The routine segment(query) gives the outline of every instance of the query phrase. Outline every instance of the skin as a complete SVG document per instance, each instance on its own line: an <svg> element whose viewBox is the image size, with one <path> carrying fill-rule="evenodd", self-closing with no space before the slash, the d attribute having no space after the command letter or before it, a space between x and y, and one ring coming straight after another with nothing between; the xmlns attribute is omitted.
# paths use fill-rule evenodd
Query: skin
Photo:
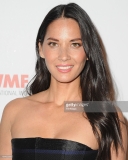
<svg viewBox="0 0 128 160"><path fill-rule="evenodd" d="M95 150L98 149L97 141L94 135L90 124L88 120L83 116L82 112L64 112L64 101L81 101L80 74L85 64L88 59L82 45L80 30L77 22L72 19L68 18L61 18L56 20L50 24L47 30L43 44L39 44L40 56L45 59L47 67L51 74L51 81L49 89L34 95L23 98L19 98L12 101L7 104L4 110L2 117L0 128L0 155L12 155L11 143L11 139L14 138L35 137L54 138L66 139L76 141L86 145ZM67 65L73 65L72 69L66 73L59 72L56 66L60 64ZM119 148L119 155L120 156L116 157L115 151L112 147L112 160L125 160L125 155ZM123 132L124 147L126 151L126 146L125 142L127 139L127 135L125 126L121 124L122 134ZM119 118L123 121L123 116L121 113ZM11 158L6 158L6 160L11 160Z"/></svg>

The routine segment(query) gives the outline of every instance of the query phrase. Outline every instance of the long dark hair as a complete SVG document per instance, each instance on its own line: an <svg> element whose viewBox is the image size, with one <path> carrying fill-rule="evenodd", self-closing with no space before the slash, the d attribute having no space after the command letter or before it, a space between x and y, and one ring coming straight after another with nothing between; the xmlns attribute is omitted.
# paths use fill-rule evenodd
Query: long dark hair
<svg viewBox="0 0 128 160"><path fill-rule="evenodd" d="M39 56L39 49L38 45L40 41L42 45L43 43L46 32L48 27L50 23L57 19L61 17L71 18L77 21L80 28L81 36L85 52L89 60L87 61L83 70L80 76L80 82L82 93L82 101L111 101L115 100L115 96L114 89L110 72L107 61L105 50L103 44L99 35L96 29L91 20L85 11L81 7L74 3L70 3L66 5L59 5L55 7L47 14L42 23L39 29L36 41L36 45L37 61L35 71L36 69L36 74L31 83L27 87L27 91L29 95L35 94L39 92L43 91L49 88L50 84L51 76L46 66L44 59ZM97 139L99 145L99 149L97 157L97 160L111 160L111 153L110 149L113 142L113 144L117 153L120 145L123 149L122 143L122 139L120 126L119 119L117 112L104 112L104 107L101 106L101 112L94 112L90 113L85 111L88 119L92 127L94 133Z"/></svg>

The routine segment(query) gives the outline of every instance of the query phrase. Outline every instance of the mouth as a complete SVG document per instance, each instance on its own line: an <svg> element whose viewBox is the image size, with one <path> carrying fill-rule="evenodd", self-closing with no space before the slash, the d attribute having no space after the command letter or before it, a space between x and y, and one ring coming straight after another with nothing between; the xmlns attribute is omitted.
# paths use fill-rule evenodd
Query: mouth
<svg viewBox="0 0 128 160"><path fill-rule="evenodd" d="M67 72L71 71L71 70L73 67L73 65L59 65L57 66L56 66L59 72L67 73Z"/></svg>

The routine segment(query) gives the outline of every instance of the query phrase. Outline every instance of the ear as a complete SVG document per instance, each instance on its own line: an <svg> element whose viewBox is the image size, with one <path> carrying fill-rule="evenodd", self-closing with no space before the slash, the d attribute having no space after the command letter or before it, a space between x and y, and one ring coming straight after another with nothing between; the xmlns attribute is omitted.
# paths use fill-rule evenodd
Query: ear
<svg viewBox="0 0 128 160"><path fill-rule="evenodd" d="M41 58L45 58L43 53L43 49L40 41L38 44L39 50L39 54Z"/></svg>

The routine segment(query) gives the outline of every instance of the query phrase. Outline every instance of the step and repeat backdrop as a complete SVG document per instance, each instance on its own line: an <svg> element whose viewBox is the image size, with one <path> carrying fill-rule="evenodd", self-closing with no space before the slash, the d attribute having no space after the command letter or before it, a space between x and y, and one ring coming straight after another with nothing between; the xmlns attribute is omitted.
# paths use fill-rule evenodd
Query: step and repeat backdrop
<svg viewBox="0 0 128 160"><path fill-rule="evenodd" d="M74 2L80 5L88 13L98 30L104 43L106 49L111 70L117 93L117 101L128 101L128 10L127 8L128 4L128 0L109 0L105 1L101 0L76 0L72 1L68 0L49 0L45 1L41 0L12 0L14 1L6 0L0 2L0 120L4 108L8 102L18 97L23 97L23 93L25 88L27 84L35 74L35 64L36 60L35 45L36 36L40 25L44 17L50 9L57 5L61 4L65 4L70 2ZM127 111L123 112L128 120L128 109L125 110Z"/></svg>

